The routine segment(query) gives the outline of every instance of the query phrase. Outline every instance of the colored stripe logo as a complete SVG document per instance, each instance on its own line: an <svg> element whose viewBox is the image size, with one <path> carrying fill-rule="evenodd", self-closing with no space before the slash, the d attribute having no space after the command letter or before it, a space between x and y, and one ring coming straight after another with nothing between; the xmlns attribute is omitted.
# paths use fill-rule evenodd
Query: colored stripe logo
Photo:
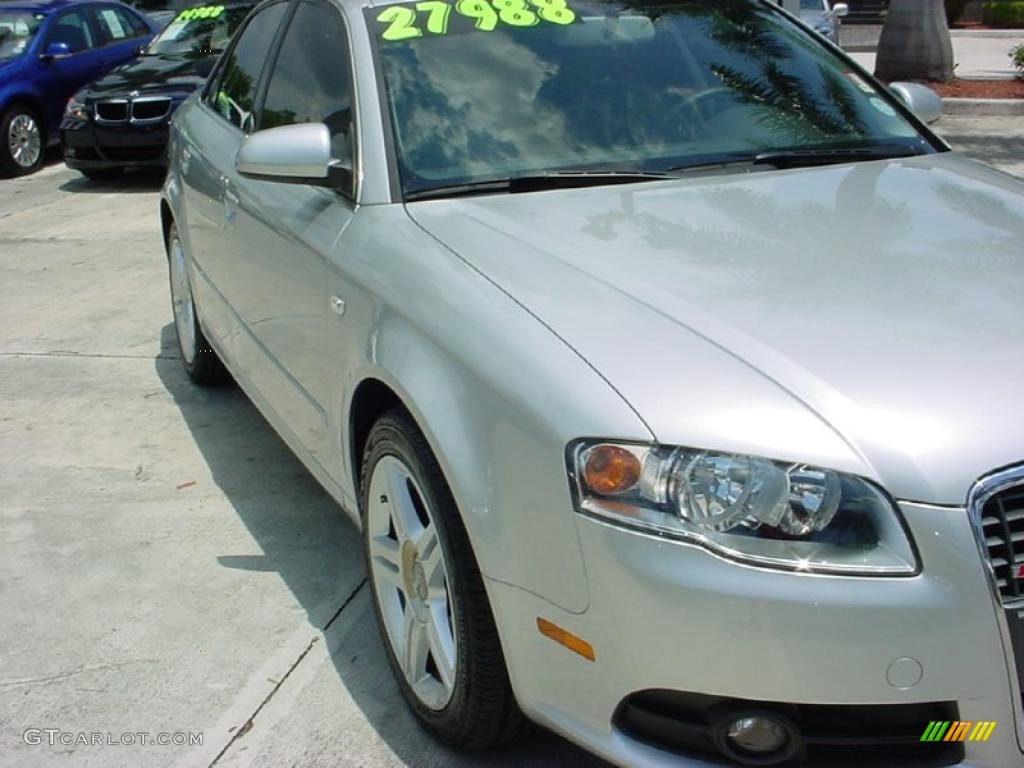
<svg viewBox="0 0 1024 768"><path fill-rule="evenodd" d="M926 728L920 740L936 742L940 741L953 742L974 741L983 742L988 740L997 725L995 721L931 721Z"/></svg>

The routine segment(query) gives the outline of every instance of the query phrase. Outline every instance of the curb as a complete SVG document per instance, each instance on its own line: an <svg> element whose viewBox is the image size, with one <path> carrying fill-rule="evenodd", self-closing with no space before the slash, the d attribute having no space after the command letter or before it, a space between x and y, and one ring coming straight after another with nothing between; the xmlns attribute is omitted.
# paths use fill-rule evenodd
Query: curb
<svg viewBox="0 0 1024 768"><path fill-rule="evenodd" d="M943 98L943 114L954 116L1024 116L1024 99L987 99L965 98Z"/></svg>
<svg viewBox="0 0 1024 768"><path fill-rule="evenodd" d="M1024 29L1020 28L987 28L985 29L950 29L950 35L952 38L977 39L1018 39L1024 36Z"/></svg>

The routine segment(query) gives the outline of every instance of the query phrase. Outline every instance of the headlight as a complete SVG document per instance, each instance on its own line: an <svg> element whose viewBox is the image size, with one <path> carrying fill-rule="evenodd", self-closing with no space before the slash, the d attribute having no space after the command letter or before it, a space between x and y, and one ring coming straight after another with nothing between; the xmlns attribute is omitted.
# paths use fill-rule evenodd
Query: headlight
<svg viewBox="0 0 1024 768"><path fill-rule="evenodd" d="M756 457L687 448L581 440L569 445L568 456L577 511L620 526L692 542L727 557L752 564L808 572L872 575L905 575L917 572L916 556L895 505L881 489L860 477L810 465L787 463Z"/></svg>
<svg viewBox="0 0 1024 768"><path fill-rule="evenodd" d="M64 114L66 118L81 120L87 120L87 106L74 95L67 104Z"/></svg>

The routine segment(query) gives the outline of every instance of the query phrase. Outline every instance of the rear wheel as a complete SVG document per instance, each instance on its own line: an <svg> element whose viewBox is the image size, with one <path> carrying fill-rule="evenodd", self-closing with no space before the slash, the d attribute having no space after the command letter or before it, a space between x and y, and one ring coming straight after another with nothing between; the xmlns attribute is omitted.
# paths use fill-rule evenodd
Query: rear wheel
<svg viewBox="0 0 1024 768"><path fill-rule="evenodd" d="M513 696L498 634L479 570L455 502L427 442L405 411L393 410L380 419L372 429L364 456L361 477L361 507L366 553L375 608L389 661L405 700L423 726L437 738L459 749L484 749L507 741L521 733L525 722Z"/></svg>
<svg viewBox="0 0 1024 768"><path fill-rule="evenodd" d="M17 176L33 173L42 166L45 137L42 124L36 112L27 106L14 104L0 118L0 174L7 176Z"/></svg>
<svg viewBox="0 0 1024 768"><path fill-rule="evenodd" d="M184 249L175 225L171 224L167 240L167 250L169 263L170 289L175 326L184 368L193 381L202 386L212 386L222 383L227 377L226 371L201 330L196 313Z"/></svg>

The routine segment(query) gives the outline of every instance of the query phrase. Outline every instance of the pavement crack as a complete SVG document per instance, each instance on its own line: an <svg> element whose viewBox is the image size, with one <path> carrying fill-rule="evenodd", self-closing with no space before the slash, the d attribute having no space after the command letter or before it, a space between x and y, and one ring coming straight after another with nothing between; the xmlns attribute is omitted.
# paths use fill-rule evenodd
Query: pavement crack
<svg viewBox="0 0 1024 768"><path fill-rule="evenodd" d="M357 595L362 588L367 584L367 578L364 578L343 602L334 615L330 618L321 631L321 632L325 633L339 617Z"/></svg>
<svg viewBox="0 0 1024 768"><path fill-rule="evenodd" d="M41 684L55 682L89 672L120 668L128 665L151 662L151 659L138 659L118 662L94 665L88 665L74 669L46 676L29 678L19 678L8 680L0 680L0 688L11 687L20 685Z"/></svg>
<svg viewBox="0 0 1024 768"><path fill-rule="evenodd" d="M233 745L253 728L255 719L271 700L314 647L321 640L321 636L316 636L308 643L288 669L278 680L270 680L275 685L246 720L234 733L231 738L209 764L208 768L212 768L226 755ZM327 631L367 583L368 579L364 578L345 599L335 613L320 631L321 635Z"/></svg>

